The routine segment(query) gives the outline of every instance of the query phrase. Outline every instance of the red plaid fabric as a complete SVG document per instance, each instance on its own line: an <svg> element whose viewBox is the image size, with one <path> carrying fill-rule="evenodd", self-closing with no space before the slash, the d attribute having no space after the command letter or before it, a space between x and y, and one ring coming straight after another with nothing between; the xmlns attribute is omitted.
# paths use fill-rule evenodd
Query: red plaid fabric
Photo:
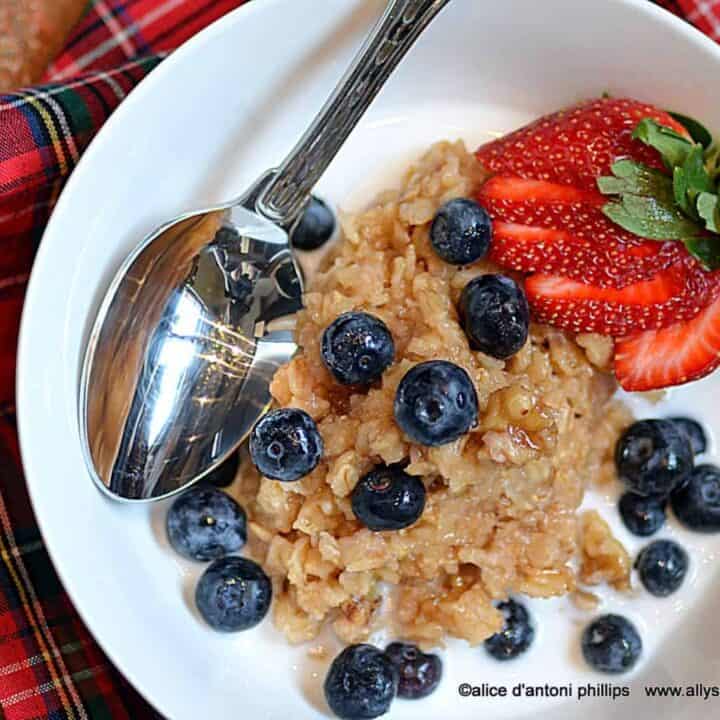
<svg viewBox="0 0 720 720"><path fill-rule="evenodd" d="M7 720L78 720L97 719L142 720L159 717L134 691L103 654L78 618L49 560L31 510L22 475L14 421L14 372L17 334L24 293L34 253L48 217L62 187L88 143L123 98L170 51L212 21L240 5L244 0L94 0L61 54L48 69L42 85L0 96L0 718Z"/></svg>
<svg viewBox="0 0 720 720"><path fill-rule="evenodd" d="M144 720L158 715L134 692L104 656L78 618L51 565L31 511L22 475L15 431L13 397L16 336L25 287L37 243L60 190L90 140L129 91L174 48L210 22L241 4L243 0L92 0L88 12L73 33L61 55L49 66L42 85L0 97L0 717L9 720L107 720ZM720 40L720 0L656 0L660 5L691 21L715 40Z"/></svg>
<svg viewBox="0 0 720 720"><path fill-rule="evenodd" d="M720 0L656 0L658 4L691 22L706 34L716 41L720 41Z"/></svg>

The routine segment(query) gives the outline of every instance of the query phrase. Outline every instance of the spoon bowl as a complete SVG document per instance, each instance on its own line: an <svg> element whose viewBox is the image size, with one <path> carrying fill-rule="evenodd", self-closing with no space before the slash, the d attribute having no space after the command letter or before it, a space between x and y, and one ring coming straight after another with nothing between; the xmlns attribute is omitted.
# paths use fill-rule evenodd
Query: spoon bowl
<svg viewBox="0 0 720 720"><path fill-rule="evenodd" d="M87 458L99 487L122 499L145 500L168 496L210 471L235 449L270 403L269 383L276 369L289 360L296 348L292 336L293 316L301 307L302 284L284 229L236 203L184 216L154 232L120 269L99 312L88 345L80 403L80 430Z"/></svg>
<svg viewBox="0 0 720 720"><path fill-rule="evenodd" d="M120 268L98 312L85 354L79 397L80 435L86 462L96 483L113 497L128 500L155 500L164 498L208 474L242 442L271 402L269 387L274 371L292 357L295 347L292 337L293 316L302 306L302 281L287 238L306 206L314 186L401 59L449 0L389 0L385 11L326 104L281 166L266 173L238 201L176 218L148 236Z"/></svg>

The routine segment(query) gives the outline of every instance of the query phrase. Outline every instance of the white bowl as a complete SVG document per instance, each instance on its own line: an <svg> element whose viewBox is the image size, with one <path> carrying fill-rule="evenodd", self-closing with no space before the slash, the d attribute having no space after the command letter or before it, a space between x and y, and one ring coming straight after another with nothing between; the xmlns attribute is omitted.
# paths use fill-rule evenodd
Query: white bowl
<svg viewBox="0 0 720 720"><path fill-rule="evenodd" d="M79 612L108 654L141 692L172 720L203 718L319 718L327 713L320 689L325 664L308 660L304 649L289 649L269 621L250 633L226 636L213 633L195 616L190 595L199 568L182 562L169 550L161 529L163 509L114 504L96 490L85 468L78 438L77 389L81 355L93 311L121 260L147 231L180 212L232 197L286 152L320 106L383 4L380 0L258 0L224 18L172 55L123 103L85 154L59 201L37 256L23 316L18 378L19 424L24 463L35 510L54 563ZM720 108L708 79L720 76L720 50L700 33L644 0L504 0L500 2L454 0L410 54L321 182L321 193L345 207L363 204L381 186L393 182L401 165L436 139L461 137L473 146L536 115L608 90L684 111L720 129ZM671 528L692 551L693 578L674 599L627 602L609 595L608 606L629 613L641 626L647 645L645 661L634 677L611 680L633 686L630 700L592 702L510 699L500 702L458 697L458 683L608 682L585 668L578 658L579 617L558 600L543 604L537 646L523 659L505 666L489 662L481 651L453 642L445 656L446 677L438 693L419 703L395 702L392 718L550 717L601 718L610 710L619 718L692 718L711 706L693 698L652 702L644 696L643 683L715 683L720 677L720 624L714 611L716 538L693 536ZM682 409L719 428L718 376L675 392L655 413ZM620 530L620 536L634 550L638 543ZM611 498L594 498L611 513Z"/></svg>

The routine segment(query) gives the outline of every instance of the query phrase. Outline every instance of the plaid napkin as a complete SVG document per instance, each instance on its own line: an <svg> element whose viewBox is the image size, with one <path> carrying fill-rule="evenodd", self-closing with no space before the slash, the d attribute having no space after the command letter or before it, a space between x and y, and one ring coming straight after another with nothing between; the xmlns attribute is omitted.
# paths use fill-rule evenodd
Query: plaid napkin
<svg viewBox="0 0 720 720"><path fill-rule="evenodd" d="M684 18L714 40L720 42L720 0L654 0L657 4Z"/></svg>
<svg viewBox="0 0 720 720"><path fill-rule="evenodd" d="M94 134L131 89L175 47L215 19L241 4L245 0L94 0L60 56L49 67L42 85L0 97L0 720L68 719L142 720L158 717L110 664L78 618L51 565L33 517L22 476L14 422L14 373L16 336L25 287L38 241L62 186ZM720 41L720 0L656 0L659 4L690 21L713 38Z"/></svg>
<svg viewBox="0 0 720 720"><path fill-rule="evenodd" d="M96 719L141 720L158 717L110 664L81 622L64 591L46 553L30 507L21 470L14 424L14 371L16 338L24 291L35 250L48 217L64 183L90 140L129 91L160 62L163 56L211 22L241 4L244 0L94 0L61 54L48 69L42 85L0 97L0 718L7 720L75 720Z"/></svg>

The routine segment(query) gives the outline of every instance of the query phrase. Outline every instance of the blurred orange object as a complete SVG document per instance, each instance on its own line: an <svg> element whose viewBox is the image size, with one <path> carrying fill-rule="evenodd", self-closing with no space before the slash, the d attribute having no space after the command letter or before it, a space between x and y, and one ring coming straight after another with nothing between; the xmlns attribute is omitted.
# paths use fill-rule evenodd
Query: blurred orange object
<svg viewBox="0 0 720 720"><path fill-rule="evenodd" d="M62 47L69 32L79 19L87 5L87 0L0 0L0 92L10 90L33 83L39 79L49 63Z"/></svg>

